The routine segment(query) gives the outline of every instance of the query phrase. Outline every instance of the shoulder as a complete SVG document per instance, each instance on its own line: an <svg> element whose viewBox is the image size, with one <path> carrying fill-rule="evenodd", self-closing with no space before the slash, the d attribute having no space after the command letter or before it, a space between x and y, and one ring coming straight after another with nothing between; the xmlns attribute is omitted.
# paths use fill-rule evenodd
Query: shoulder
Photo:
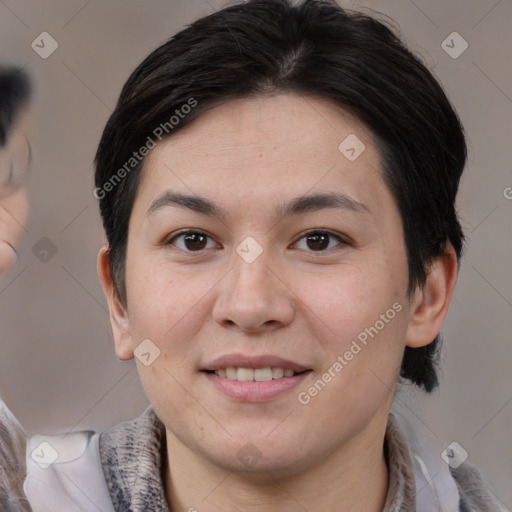
<svg viewBox="0 0 512 512"><path fill-rule="evenodd" d="M442 454L446 448L440 439L422 426L413 413L406 408L396 406L397 412L390 414L390 424L388 428L392 438L400 439L401 444L407 444L407 452L410 457L405 458L414 472L415 487L417 491L415 497L417 511L446 510L464 512L505 512L497 501L479 470L467 460L456 466L449 464Z"/></svg>
<svg viewBox="0 0 512 512"><path fill-rule="evenodd" d="M493 496L480 471L472 464L466 461L456 468L450 468L450 472L457 486L460 497L460 512L501 512L505 510L498 503Z"/></svg>
<svg viewBox="0 0 512 512"><path fill-rule="evenodd" d="M82 431L58 435L36 435L29 438L27 444L26 462L27 474L23 487L33 512L52 512L56 510L71 510L79 512L89 512L93 503L97 509L107 512L114 512L104 477L99 455L99 434L92 431Z"/></svg>
<svg viewBox="0 0 512 512"><path fill-rule="evenodd" d="M26 438L20 425L6 405L0 399L0 510L8 512L19 512L31 510L23 491L23 484L26 474L25 458L26 442Z"/></svg>

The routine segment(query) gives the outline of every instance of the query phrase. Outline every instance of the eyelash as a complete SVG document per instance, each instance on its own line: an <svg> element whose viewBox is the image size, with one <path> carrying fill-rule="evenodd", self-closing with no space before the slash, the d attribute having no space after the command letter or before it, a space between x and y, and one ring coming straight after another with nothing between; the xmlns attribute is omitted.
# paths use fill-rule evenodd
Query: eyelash
<svg viewBox="0 0 512 512"><path fill-rule="evenodd" d="M310 235L315 234L323 234L335 238L341 243L335 247L350 245L350 242L340 235L328 230L316 228L307 231L298 239L296 243ZM202 231L189 229L177 233L166 239L164 245L168 246L173 245L173 241L181 237L192 234L202 235L212 239L210 235ZM177 248L188 253L196 253L200 254L207 249L202 249L197 251L193 251ZM334 250L333 248L316 251L308 251L306 252L319 253L323 253Z"/></svg>

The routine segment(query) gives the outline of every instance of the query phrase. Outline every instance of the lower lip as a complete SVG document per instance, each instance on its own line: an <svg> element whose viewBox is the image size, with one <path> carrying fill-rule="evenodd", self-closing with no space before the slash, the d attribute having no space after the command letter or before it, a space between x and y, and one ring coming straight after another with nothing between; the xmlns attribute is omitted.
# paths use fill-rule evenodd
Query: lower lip
<svg viewBox="0 0 512 512"><path fill-rule="evenodd" d="M229 397L239 401L252 402L262 402L274 398L283 393L294 388L302 383L309 375L312 371L307 371L291 377L283 377L279 379L259 382L257 381L239 381L217 376L211 373L202 372L205 376L216 388Z"/></svg>

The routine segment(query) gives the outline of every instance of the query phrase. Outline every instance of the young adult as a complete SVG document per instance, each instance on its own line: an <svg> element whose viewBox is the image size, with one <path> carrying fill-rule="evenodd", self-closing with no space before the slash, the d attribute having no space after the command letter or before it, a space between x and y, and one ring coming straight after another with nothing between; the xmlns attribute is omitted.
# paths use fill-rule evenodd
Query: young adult
<svg viewBox="0 0 512 512"><path fill-rule="evenodd" d="M57 457L43 466L29 456L25 489L34 510L196 511L247 510L358 510L365 511L500 510L474 467L467 461L451 470L438 453L426 458L417 442L390 412L398 381L409 381L429 392L438 385L436 370L441 328L453 293L464 239L455 208L456 193L467 155L464 134L454 109L432 74L383 23L365 15L345 11L331 1L307 0L296 5L284 0L254 0L227 7L190 25L150 54L129 77L101 138L96 157L95 187L108 243L98 252L98 272L108 301L116 354L124 361L135 357L141 380L151 405L141 416L100 434L86 433L47 440ZM41 444L31 442L27 453L40 453Z"/></svg>

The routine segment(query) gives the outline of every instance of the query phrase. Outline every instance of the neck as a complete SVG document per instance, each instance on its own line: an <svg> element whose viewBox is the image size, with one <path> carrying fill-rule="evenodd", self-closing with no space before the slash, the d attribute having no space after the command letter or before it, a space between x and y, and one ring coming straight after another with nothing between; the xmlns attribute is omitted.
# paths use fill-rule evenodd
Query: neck
<svg viewBox="0 0 512 512"><path fill-rule="evenodd" d="M270 473L238 473L218 467L188 448L170 432L166 430L167 448L168 452L165 476L166 497L171 510L181 510L193 512L215 512L228 510L250 512L267 512L278 510L283 512L339 510L382 512L386 500L388 488L388 470L383 448L386 423L381 421L380 428L367 428L323 460L304 472L283 476Z"/></svg>

